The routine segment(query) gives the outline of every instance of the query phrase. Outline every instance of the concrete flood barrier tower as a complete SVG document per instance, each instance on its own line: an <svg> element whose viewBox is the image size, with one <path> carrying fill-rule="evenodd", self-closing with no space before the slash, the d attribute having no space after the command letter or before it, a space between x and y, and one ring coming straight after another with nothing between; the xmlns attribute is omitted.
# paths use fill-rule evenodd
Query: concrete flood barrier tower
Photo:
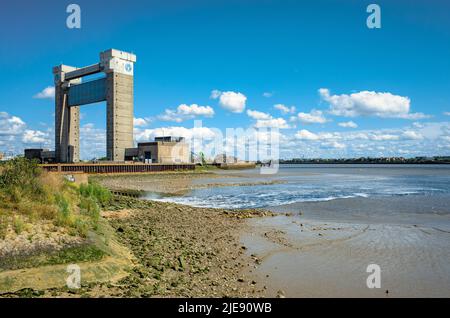
<svg viewBox="0 0 450 318"><path fill-rule="evenodd" d="M79 162L79 110L80 106L103 101L107 102L107 158L111 161L125 161L125 149L133 147L134 88L134 65L137 57L133 54L113 49L100 53L100 62L86 67L78 68L65 65L60 65L53 68L55 87L55 154L57 162L68 163ZM105 76L98 79L82 82L82 77L104 72Z"/></svg>

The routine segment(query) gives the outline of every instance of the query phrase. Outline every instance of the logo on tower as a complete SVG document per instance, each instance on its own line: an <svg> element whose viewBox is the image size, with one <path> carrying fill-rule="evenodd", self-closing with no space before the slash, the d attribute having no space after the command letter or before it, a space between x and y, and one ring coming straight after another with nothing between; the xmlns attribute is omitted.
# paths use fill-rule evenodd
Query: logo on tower
<svg viewBox="0 0 450 318"><path fill-rule="evenodd" d="M130 63L126 63L125 66L125 71L129 73L132 71L132 64Z"/></svg>

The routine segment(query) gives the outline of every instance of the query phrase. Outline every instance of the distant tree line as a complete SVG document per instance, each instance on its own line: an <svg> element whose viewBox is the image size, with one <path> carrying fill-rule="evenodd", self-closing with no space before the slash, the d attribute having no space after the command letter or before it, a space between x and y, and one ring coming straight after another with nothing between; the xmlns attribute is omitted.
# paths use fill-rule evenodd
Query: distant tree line
<svg viewBox="0 0 450 318"><path fill-rule="evenodd" d="M434 156L432 157L416 157L412 158L396 157L371 157L349 158L332 158L328 159L320 158L303 158L281 159L279 161L280 164L450 164L450 156Z"/></svg>

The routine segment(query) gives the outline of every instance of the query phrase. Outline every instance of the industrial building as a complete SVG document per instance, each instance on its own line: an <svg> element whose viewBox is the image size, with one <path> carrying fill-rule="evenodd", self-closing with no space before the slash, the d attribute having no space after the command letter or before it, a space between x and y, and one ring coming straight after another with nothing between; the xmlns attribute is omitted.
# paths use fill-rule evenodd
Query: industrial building
<svg viewBox="0 0 450 318"><path fill-rule="evenodd" d="M60 65L53 68L55 88L55 154L57 162L64 163L79 162L79 132L80 106L105 101L107 110L107 136L106 147L108 160L122 162L125 158L125 149L133 146L133 142L134 74L134 64L137 58L134 54L112 49L100 53L100 63L80 68L64 65ZM83 78L99 73L100 78L81 83Z"/></svg>
<svg viewBox="0 0 450 318"><path fill-rule="evenodd" d="M189 146L182 137L163 136L165 137L156 137L154 142L146 142L138 143L138 148L129 148L125 150L125 161L140 161L146 163L174 164L185 163L190 163L190 150Z"/></svg>
<svg viewBox="0 0 450 318"><path fill-rule="evenodd" d="M53 68L55 88L55 152L47 149L25 149L25 157L29 159L36 159L42 163L66 163L71 164L80 162L79 138L80 112L79 106L105 101L107 110L107 124L106 157L108 162L125 163L126 161L141 162L147 164L190 164L190 148L183 138L170 136L158 137L153 141L140 143L134 149L133 132L134 104L134 64L136 60L136 55L122 51L111 49L100 53L100 62L89 66L79 68L65 65L60 65ZM97 73L100 78L82 80Z"/></svg>
<svg viewBox="0 0 450 318"><path fill-rule="evenodd" d="M36 160L40 163L44 164L49 163L55 163L56 160L55 155L55 151L51 151L48 149L41 149L35 148L37 149L25 149L24 155L26 159L32 160Z"/></svg>

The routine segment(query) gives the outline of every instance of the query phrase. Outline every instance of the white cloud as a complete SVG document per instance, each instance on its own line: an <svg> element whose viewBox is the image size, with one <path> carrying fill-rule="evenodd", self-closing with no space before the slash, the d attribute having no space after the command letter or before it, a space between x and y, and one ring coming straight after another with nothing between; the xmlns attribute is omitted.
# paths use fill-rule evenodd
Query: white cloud
<svg viewBox="0 0 450 318"><path fill-rule="evenodd" d="M450 116L450 112L444 112L443 114L447 116Z"/></svg>
<svg viewBox="0 0 450 318"><path fill-rule="evenodd" d="M273 106L275 107L274 108L280 111L281 111L281 113L285 115L288 114L293 114L297 111L296 110L295 106L293 106L289 107L283 104L277 104Z"/></svg>
<svg viewBox="0 0 450 318"><path fill-rule="evenodd" d="M273 93L271 92L264 92L263 95L263 97L269 98L273 96Z"/></svg>
<svg viewBox="0 0 450 318"><path fill-rule="evenodd" d="M296 139L313 140L325 140L330 141L334 140L335 141L341 139L341 135L339 133L331 132L327 132L313 133L305 129L302 129L295 134Z"/></svg>
<svg viewBox="0 0 450 318"><path fill-rule="evenodd" d="M167 136L183 137L188 141L194 138L202 138L209 139L214 138L215 134L216 134L214 130L207 127L201 127L187 128L179 126L173 126L169 127L163 127L152 129L148 129L135 131L135 139L139 142L143 142L152 140L156 137Z"/></svg>
<svg viewBox="0 0 450 318"><path fill-rule="evenodd" d="M408 131L404 131L401 136L403 139L410 140L422 140L424 137L419 133L415 131L411 130L406 130Z"/></svg>
<svg viewBox="0 0 450 318"><path fill-rule="evenodd" d="M96 128L93 123L88 123L80 127L80 155L81 159L86 160L90 160L94 158L101 158L106 156L106 130L101 128Z"/></svg>
<svg viewBox="0 0 450 318"><path fill-rule="evenodd" d="M225 109L234 113L241 113L245 110L247 97L243 94L239 92L235 92L231 91L223 92L217 90L213 90L210 97L213 99L219 99L219 105Z"/></svg>
<svg viewBox="0 0 450 318"><path fill-rule="evenodd" d="M347 146L344 144L336 141L331 141L333 142L325 142L321 143L321 147L326 148L343 149L345 149Z"/></svg>
<svg viewBox="0 0 450 318"><path fill-rule="evenodd" d="M398 140L401 138L397 135L391 134L370 134L369 137L370 140L377 141L389 141Z"/></svg>
<svg viewBox="0 0 450 318"><path fill-rule="evenodd" d="M53 99L55 96L55 87L53 86L49 86L45 88L40 92L34 95L33 98L40 99Z"/></svg>
<svg viewBox="0 0 450 318"><path fill-rule="evenodd" d="M23 133L22 141L27 144L44 143L49 143L48 136L49 138L48 133L36 130L25 130L24 135Z"/></svg>
<svg viewBox="0 0 450 318"><path fill-rule="evenodd" d="M21 134L26 126L25 122L20 118L16 116L12 116L5 112L0 112L0 136L3 135L17 135Z"/></svg>
<svg viewBox="0 0 450 318"><path fill-rule="evenodd" d="M287 136L285 141L280 143L281 149L280 148L281 157L287 158L292 157L304 157L309 158L322 157L331 158L335 157L400 156L444 156L449 154L450 144L450 122L424 122L419 126L413 124L398 128L364 130L356 131L328 132L312 132L304 129L298 131L292 136Z"/></svg>
<svg viewBox="0 0 450 318"><path fill-rule="evenodd" d="M312 124L316 123L319 124L323 124L327 122L327 119L323 116L323 112L318 110L313 110L309 113L300 112L297 116L300 121L301 122L305 124Z"/></svg>
<svg viewBox="0 0 450 318"><path fill-rule="evenodd" d="M330 91L325 88L319 89L319 93L322 99L330 104L330 113L337 116L353 117L360 116L373 116L385 118L394 118L413 119L415 120L430 117L422 113L410 113L410 98L392 94L388 92L383 93L371 91L362 91L357 93L337 95L330 95Z"/></svg>
<svg viewBox="0 0 450 318"><path fill-rule="evenodd" d="M147 126L150 122L150 120L146 118L134 118L133 121L134 126L137 127L142 127Z"/></svg>
<svg viewBox="0 0 450 318"><path fill-rule="evenodd" d="M320 138L318 135L307 130L303 129L299 131L295 134L295 136L296 138L306 140L319 140Z"/></svg>
<svg viewBox="0 0 450 318"><path fill-rule="evenodd" d="M357 128L358 126L355 122L351 121L347 121L349 122L342 122L337 124L340 126L346 128Z"/></svg>
<svg viewBox="0 0 450 318"><path fill-rule="evenodd" d="M255 126L257 128L262 128L269 127L273 128L286 129L290 128L290 127L284 118L272 118L271 119L261 120L257 120Z"/></svg>
<svg viewBox="0 0 450 318"><path fill-rule="evenodd" d="M254 125L255 128L273 128L286 129L291 128L287 122L284 118L275 118L270 115L270 114L254 110L247 110L247 114L248 116L256 121Z"/></svg>
<svg viewBox="0 0 450 318"><path fill-rule="evenodd" d="M185 104L182 104L178 106L177 111L181 114L188 116L200 116L211 117L214 115L214 111L212 107L208 106L200 106L196 104L191 104L190 106Z"/></svg>
<svg viewBox="0 0 450 318"><path fill-rule="evenodd" d="M218 90L214 90L212 91L211 92L210 97L211 99L215 99L219 98L222 93L222 92Z"/></svg>
<svg viewBox="0 0 450 318"><path fill-rule="evenodd" d="M254 110L249 110L251 109L247 110L247 115L252 118L256 120L264 120L271 119L272 117L271 115L266 113Z"/></svg>
<svg viewBox="0 0 450 318"><path fill-rule="evenodd" d="M168 109L165 110L164 114L158 116L158 119L165 121L173 121L179 123L186 120L195 118L199 116L210 117L214 116L214 111L212 107L208 106L200 106L196 104L186 105L188 104L180 104L176 110Z"/></svg>

